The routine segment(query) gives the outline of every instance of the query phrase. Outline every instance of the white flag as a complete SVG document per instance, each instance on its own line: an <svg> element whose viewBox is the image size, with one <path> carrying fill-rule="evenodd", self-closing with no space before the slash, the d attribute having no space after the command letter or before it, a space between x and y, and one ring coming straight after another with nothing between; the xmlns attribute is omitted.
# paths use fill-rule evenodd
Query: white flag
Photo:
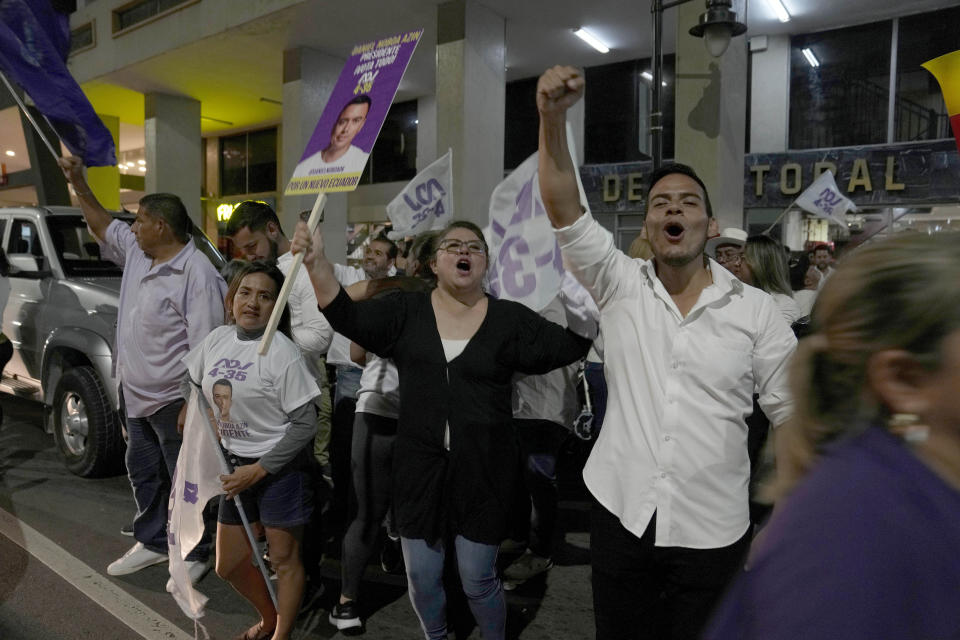
<svg viewBox="0 0 960 640"><path fill-rule="evenodd" d="M796 200L796 204L805 210L814 214L819 217L827 219L840 225L845 229L848 228L844 214L848 210L857 210L856 205L848 198L841 194L835 182L833 174L830 170L825 170Z"/></svg>
<svg viewBox="0 0 960 640"><path fill-rule="evenodd" d="M488 243L490 250L490 265L488 273L488 284L492 294L499 298L517 301L536 311L543 309L557 295L564 271L559 247L542 202L538 177L538 156L535 152L494 189L490 203L490 218Z"/></svg>
<svg viewBox="0 0 960 640"><path fill-rule="evenodd" d="M442 229L453 217L453 205L452 148L447 153L420 172L385 208L393 228L388 234L389 238L395 240L415 235L427 231Z"/></svg>
<svg viewBox="0 0 960 640"><path fill-rule="evenodd" d="M496 187L491 197L489 225L485 231L490 249L490 267L488 271L488 285L492 294L499 298L520 302L538 312L548 305L558 293L565 273L560 248L543 204L539 187L538 166L538 153L534 153ZM568 148L575 167L577 157L573 144L573 132L568 122L567 127ZM586 208L586 199L580 179L579 172L575 171L582 205Z"/></svg>
<svg viewBox="0 0 960 640"><path fill-rule="evenodd" d="M219 476L226 472L225 463L209 418L201 408L198 391L194 389L189 400L181 447L171 487L168 515L168 528L169 571L174 583L173 596L186 615L195 620L203 616L206 597L193 588L185 563L186 556L200 541L204 531L203 512L205 506L212 497L224 493Z"/></svg>

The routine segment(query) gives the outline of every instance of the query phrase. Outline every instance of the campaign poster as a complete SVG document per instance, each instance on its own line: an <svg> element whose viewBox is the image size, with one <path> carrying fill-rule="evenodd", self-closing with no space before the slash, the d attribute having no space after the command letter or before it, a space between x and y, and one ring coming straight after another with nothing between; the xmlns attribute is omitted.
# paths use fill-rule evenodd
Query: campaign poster
<svg viewBox="0 0 960 640"><path fill-rule="evenodd" d="M423 33L423 28L359 44L354 47L339 77L323 112L285 191L285 195L353 191L358 184L361 174L394 98L405 70Z"/></svg>

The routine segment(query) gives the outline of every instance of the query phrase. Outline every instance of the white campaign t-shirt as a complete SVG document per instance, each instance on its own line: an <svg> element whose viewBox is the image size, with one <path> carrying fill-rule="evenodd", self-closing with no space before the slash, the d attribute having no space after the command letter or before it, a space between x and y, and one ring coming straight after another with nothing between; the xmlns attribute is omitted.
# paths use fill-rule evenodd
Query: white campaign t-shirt
<svg viewBox="0 0 960 640"><path fill-rule="evenodd" d="M367 352L367 360L360 381L360 387L357 393L356 413L370 413L387 418L397 419L399 415L399 380L396 366L391 359L380 358L371 352Z"/></svg>
<svg viewBox="0 0 960 640"><path fill-rule="evenodd" d="M236 326L229 325L215 328L201 344L183 358L192 380L201 380L201 387L217 422L223 446L231 452L243 457L258 458L269 452L283 436L289 426L288 414L315 398L320 392L314 379L308 370L298 347L281 333L275 335L268 353L264 357L256 354L261 340L240 340L236 334ZM227 397L218 404L214 399L215 385L219 395Z"/></svg>

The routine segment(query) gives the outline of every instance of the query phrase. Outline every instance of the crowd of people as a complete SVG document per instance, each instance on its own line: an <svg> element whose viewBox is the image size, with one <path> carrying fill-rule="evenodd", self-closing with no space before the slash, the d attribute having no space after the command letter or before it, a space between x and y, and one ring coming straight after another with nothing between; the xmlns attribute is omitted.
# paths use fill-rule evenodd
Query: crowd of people
<svg viewBox="0 0 960 640"><path fill-rule="evenodd" d="M898 237L859 249L836 268L828 245L795 259L772 237L717 227L706 186L691 166L667 163L648 176L644 230L627 254L582 205L566 138L566 114L583 94L584 76L574 68L555 66L538 79L539 185L568 275L554 301L538 311L488 295L484 286L490 257L483 231L461 220L415 239L398 274L399 247L384 235L371 239L359 269L329 262L319 230L311 233L302 219L289 239L269 205L246 201L236 209L226 229L240 257L219 274L189 240L190 219L176 195L145 195L132 228L114 218L95 200L78 159L60 161L104 256L124 266L115 362L129 439L126 462L136 504L133 547L106 570L120 576L167 560L166 503L182 437L185 398L200 388L231 464L216 514L216 544L206 537L187 559L191 580L202 580L214 548L216 572L252 604L260 618L238 640L289 639L319 549L340 543L341 590L328 620L343 633L363 632L362 575L380 544L401 552L411 602L426 639L448 638L446 563L452 564L483 639L506 638L506 591L552 568L558 532L557 465L560 449L582 411L576 383L583 378L596 440L582 473L590 498L591 585L597 638L950 638L960 632L960 430L956 391L960 378L960 250L949 236ZM270 350L256 353L295 253L304 255ZM239 500L265 544L278 588L274 603L236 511ZM497 556L507 537L525 541L520 556L499 574Z"/></svg>

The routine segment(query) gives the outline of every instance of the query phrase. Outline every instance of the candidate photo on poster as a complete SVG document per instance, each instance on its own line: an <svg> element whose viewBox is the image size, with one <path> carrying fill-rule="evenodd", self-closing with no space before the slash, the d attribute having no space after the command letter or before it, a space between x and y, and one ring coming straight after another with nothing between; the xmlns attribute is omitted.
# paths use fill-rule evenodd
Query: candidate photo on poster
<svg viewBox="0 0 960 640"><path fill-rule="evenodd" d="M344 105L332 127L325 147L301 161L292 177L299 177L337 173L360 173L370 152L352 143L363 128L372 107L372 99L367 95L358 95Z"/></svg>

